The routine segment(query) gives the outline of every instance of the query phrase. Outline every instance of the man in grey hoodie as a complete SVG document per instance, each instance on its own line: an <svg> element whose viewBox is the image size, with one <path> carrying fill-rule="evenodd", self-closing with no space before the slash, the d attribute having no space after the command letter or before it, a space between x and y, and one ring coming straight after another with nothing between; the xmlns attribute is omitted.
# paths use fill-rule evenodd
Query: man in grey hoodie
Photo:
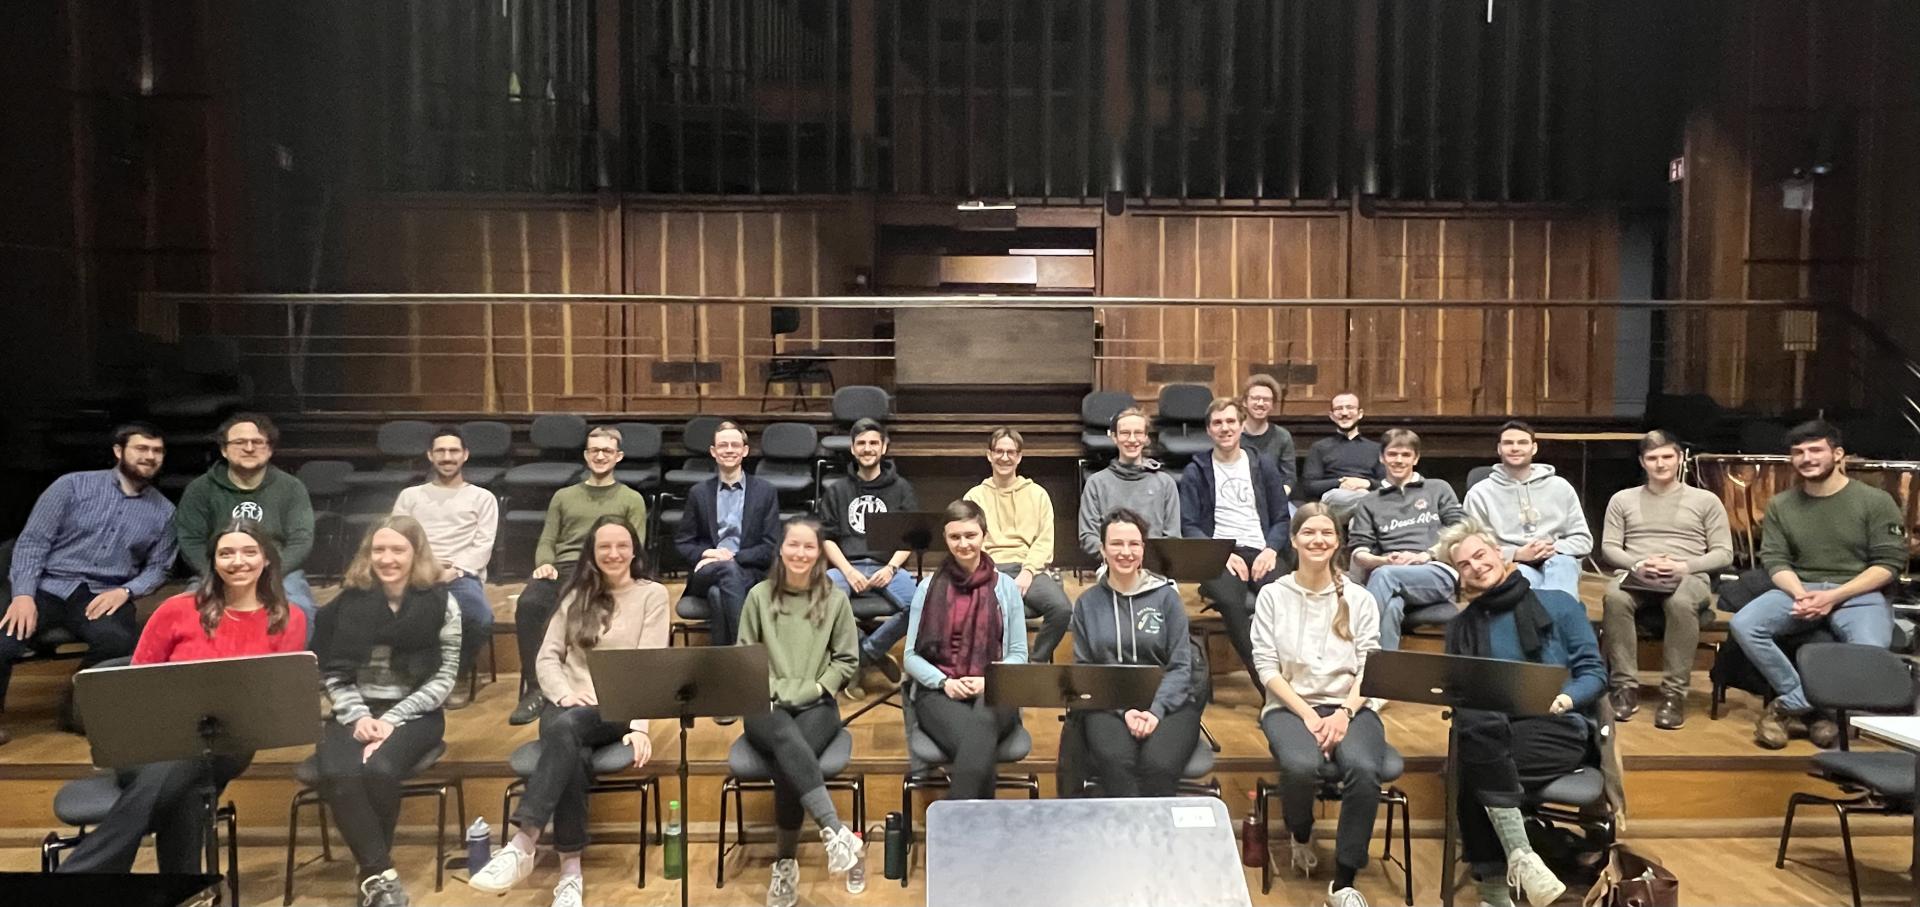
<svg viewBox="0 0 1920 907"><path fill-rule="evenodd" d="M1114 417L1108 432L1119 450L1116 458L1107 468L1088 477L1082 492L1077 523L1077 535L1082 550L1097 559L1101 554L1100 526L1107 515L1121 508L1135 512L1147 521L1147 538L1179 537L1180 531L1179 493L1176 479L1162 469L1162 464L1143 455L1151 440L1148 418L1142 409L1131 407Z"/></svg>
<svg viewBox="0 0 1920 907"><path fill-rule="evenodd" d="M1387 477L1355 506L1347 531L1352 559L1359 576L1380 608L1380 643L1383 650L1398 650L1407 607L1454 606L1457 578L1450 566L1433 559L1430 549L1437 541L1442 527L1461 521L1464 511L1453 489L1443 481L1425 478L1414 470L1420 458L1420 437L1409 429L1394 428L1382 433L1382 460Z"/></svg>
<svg viewBox="0 0 1920 907"><path fill-rule="evenodd" d="M1464 503L1467 516L1490 528L1501 544L1501 554L1517 566L1535 589L1554 589L1578 597L1579 559L1592 552L1593 539L1577 491L1549 465L1533 463L1538 447L1533 428L1517 419L1503 424L1497 448L1500 462L1488 477L1468 490Z"/></svg>

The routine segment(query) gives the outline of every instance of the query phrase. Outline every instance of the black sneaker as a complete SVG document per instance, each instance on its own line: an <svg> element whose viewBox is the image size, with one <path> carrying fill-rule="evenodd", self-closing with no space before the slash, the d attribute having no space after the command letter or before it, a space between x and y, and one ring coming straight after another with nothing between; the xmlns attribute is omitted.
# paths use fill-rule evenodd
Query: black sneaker
<svg viewBox="0 0 1920 907"><path fill-rule="evenodd" d="M536 690L530 692L523 696L509 717L509 724L515 726L522 726L534 722L539 716L545 703L544 698L540 692Z"/></svg>
<svg viewBox="0 0 1920 907"><path fill-rule="evenodd" d="M1637 712L1639 707L1637 685L1629 683L1615 688L1608 694L1615 720L1621 722L1629 721Z"/></svg>
<svg viewBox="0 0 1920 907"><path fill-rule="evenodd" d="M890 654L884 653L872 661L873 666L893 685L897 686L901 682L903 674L901 664Z"/></svg>

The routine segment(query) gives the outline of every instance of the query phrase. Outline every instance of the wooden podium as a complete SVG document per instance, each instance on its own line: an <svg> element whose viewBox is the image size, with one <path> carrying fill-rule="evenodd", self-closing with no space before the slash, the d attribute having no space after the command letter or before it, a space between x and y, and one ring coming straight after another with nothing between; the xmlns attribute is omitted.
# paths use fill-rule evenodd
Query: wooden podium
<svg viewBox="0 0 1920 907"><path fill-rule="evenodd" d="M1094 385L1094 313L1092 308L1039 308L985 301L980 305L900 308L895 313L895 377L898 409L903 412L1009 413L1078 412L1081 399Z"/></svg>

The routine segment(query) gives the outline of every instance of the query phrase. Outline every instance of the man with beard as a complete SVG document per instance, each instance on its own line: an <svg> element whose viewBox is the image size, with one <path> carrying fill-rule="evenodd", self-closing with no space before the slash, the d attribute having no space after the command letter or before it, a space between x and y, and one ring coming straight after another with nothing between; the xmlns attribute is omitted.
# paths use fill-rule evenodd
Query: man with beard
<svg viewBox="0 0 1920 907"><path fill-rule="evenodd" d="M1337 435L1316 441L1309 449L1301 476L1303 489L1307 499L1320 501L1342 511L1358 502L1384 477L1380 444L1363 436L1358 427L1365 414L1358 397L1351 392L1334 395L1330 403L1329 417L1338 431Z"/></svg>
<svg viewBox="0 0 1920 907"><path fill-rule="evenodd" d="M1730 633L1778 696L1761 714L1755 730L1756 743L1767 750L1785 747L1790 725L1806 721L1808 738L1818 747L1831 747L1839 737L1839 727L1827 716L1813 714L1792 661L1779 649L1776 639L1824 626L1842 642L1884 647L1892 643L1893 615L1883 589L1897 577L1907 564L1906 532L1899 507L1888 493L1848 478L1843 471L1846 456L1840 431L1821 420L1801 424L1787 434L1790 461L1800 480L1798 487L1772 496L1763 517L1760 560L1777 588L1755 598L1733 616Z"/></svg>
<svg viewBox="0 0 1920 907"><path fill-rule="evenodd" d="M1464 858L1478 882L1481 904L1510 907L1513 886L1533 905L1551 904L1566 888L1532 849L1521 812L1525 791L1592 763L1598 747L1598 725L1590 713L1606 688L1607 673L1582 602L1563 591L1533 588L1527 576L1501 554L1496 538L1473 520L1444 528L1433 550L1434 557L1453 566L1469 605L1447 625L1446 653L1567 667L1570 676L1545 715L1518 717L1492 711L1457 709L1454 718L1460 790L1456 805Z"/></svg>
<svg viewBox="0 0 1920 907"><path fill-rule="evenodd" d="M426 455L432 469L431 482L403 490L394 503L393 514L413 517L421 524L440 569L440 580L459 606L462 622L461 673L468 670L493 629L494 614L483 587L496 536L499 519L497 498L489 491L466 481L462 470L470 455L462 434L456 427L444 427L435 432ZM470 703L469 687L456 682L444 705L448 709L461 709Z"/></svg>
<svg viewBox="0 0 1920 907"><path fill-rule="evenodd" d="M0 621L0 702L4 702L12 664L34 650L34 640L55 627L64 628L89 646L82 668L106 659L130 655L137 640L136 609L130 602L159 588L176 554L173 520L175 508L152 484L165 458L165 440L159 429L145 423L129 423L115 429L112 451L117 463L110 469L69 473L55 480L38 499L14 546L9 576L11 599ZM10 738L0 729L0 745Z"/></svg>
<svg viewBox="0 0 1920 907"><path fill-rule="evenodd" d="M1686 699L1703 613L1711 609L1710 577L1732 563L1733 553L1727 513L1717 495L1681 484L1679 476L1683 455L1678 441L1663 430L1649 432L1640 442L1640 462L1647 480L1643 486L1621 490L1610 500L1604 519L1601 550L1605 561L1616 571L1603 596L1603 622L1612 676L1610 698L1616 720L1629 720L1638 709L1636 614L1659 607L1664 613L1662 701L1655 715L1655 727L1672 730L1684 724Z"/></svg>
<svg viewBox="0 0 1920 907"><path fill-rule="evenodd" d="M1498 464L1485 479L1469 488L1463 502L1467 517L1486 527L1499 542L1502 554L1515 564L1536 588L1550 588L1577 596L1581 568L1578 560L1591 552L1593 540L1577 491L1549 465L1534 463L1538 448L1534 430L1525 422L1514 420L1503 424L1497 444Z"/></svg>
<svg viewBox="0 0 1920 907"><path fill-rule="evenodd" d="M910 607L917 585L915 578L901 569L912 552L907 550L892 551L883 563L867 544L866 519L875 513L905 513L919 510L913 485L897 474L894 464L885 459L890 439L886 427L876 420L863 418L850 426L852 467L845 475L825 481L818 505L823 537L823 554L833 566L826 573L831 582L849 596L871 592L886 598L896 612L859 643L861 664L879 668L891 683L898 684L902 670L889 651L906 633Z"/></svg>

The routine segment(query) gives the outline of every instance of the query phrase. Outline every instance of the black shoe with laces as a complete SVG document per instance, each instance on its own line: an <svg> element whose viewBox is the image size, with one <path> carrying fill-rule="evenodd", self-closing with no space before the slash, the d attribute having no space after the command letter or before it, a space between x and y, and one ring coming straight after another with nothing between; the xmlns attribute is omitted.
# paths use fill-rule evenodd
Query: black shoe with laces
<svg viewBox="0 0 1920 907"><path fill-rule="evenodd" d="M539 717L545 701L541 693L536 689L524 695L511 714L508 720L510 725L521 726L532 723Z"/></svg>

